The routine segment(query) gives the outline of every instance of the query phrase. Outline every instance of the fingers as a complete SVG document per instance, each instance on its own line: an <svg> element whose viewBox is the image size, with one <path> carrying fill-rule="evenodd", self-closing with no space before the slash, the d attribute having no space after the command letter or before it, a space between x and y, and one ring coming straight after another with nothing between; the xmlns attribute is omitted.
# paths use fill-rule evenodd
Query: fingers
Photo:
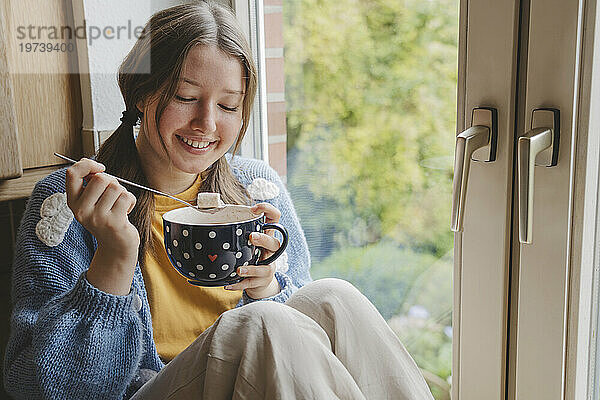
<svg viewBox="0 0 600 400"><path fill-rule="evenodd" d="M136 197L132 193L125 190L121 193L111 210L114 213L119 214L123 213L128 214L132 211L136 203Z"/></svg>
<svg viewBox="0 0 600 400"><path fill-rule="evenodd" d="M119 196L122 188L115 179L103 174L96 174L91 177L78 202L81 208L93 208L97 211L106 213L111 209L114 203Z"/></svg>
<svg viewBox="0 0 600 400"><path fill-rule="evenodd" d="M82 158L82 159L67 169L66 174L66 189L68 200L71 201L77 201L83 190L83 179L90 174L96 174L105 170L105 166L90 159Z"/></svg>
<svg viewBox="0 0 600 400"><path fill-rule="evenodd" d="M270 281L273 274L273 269L270 265L262 266L254 266L251 265L243 267L239 267L237 271L240 276L248 278L266 278Z"/></svg>
<svg viewBox="0 0 600 400"><path fill-rule="evenodd" d="M238 275L245 278L244 280L235 284L226 287L227 290L238 290L259 289L267 287L273 280L275 269L274 263L267 265L251 265L240 267L236 271ZM250 236L251 243L256 246L264 249L261 253L261 260L265 259L280 248L280 244L279 240L272 236L263 233L253 232Z"/></svg>
<svg viewBox="0 0 600 400"><path fill-rule="evenodd" d="M281 216L281 212L279 210L269 203L263 202L264 203L259 203L250 208L254 214L259 214L264 213L266 218L266 223L275 223L279 222Z"/></svg>
<svg viewBox="0 0 600 400"><path fill-rule="evenodd" d="M68 204L74 213L76 219L82 223L87 222L95 225L108 218L112 219L112 215L118 218L125 216L133 210L136 200L135 196L126 190L115 178L100 172L104 170L103 165L87 159L83 159L79 162L73 165L77 168L67 170L67 184L71 193L67 195L68 199ZM83 181L87 176L87 185L83 188Z"/></svg>
<svg viewBox="0 0 600 400"><path fill-rule="evenodd" d="M108 213L110 212L123 215L129 214L135 205L136 199L134 195L128 191L114 178L110 177L109 176L107 182L101 173L92 178L93 180L101 182L98 186L102 187L106 184L105 188L97 202L94 208L99 212ZM90 185L90 191L94 186L94 191L96 191L95 185Z"/></svg>
<svg viewBox="0 0 600 400"><path fill-rule="evenodd" d="M279 249L280 243L278 239L273 236L267 234L256 232L250 233L250 242L255 246L263 248L269 252L273 253Z"/></svg>
<svg viewBox="0 0 600 400"><path fill-rule="evenodd" d="M251 207L252 212L258 215L259 214L264 213L265 217L265 223L278 223L281 217L281 212L275 207L269 203L263 202L264 203L259 203ZM275 231L271 229L266 229L265 234L273 236Z"/></svg>
<svg viewBox="0 0 600 400"><path fill-rule="evenodd" d="M267 287L272 282L275 270L274 265L265 265L263 266L251 266L239 267L237 270L238 275L245 278L244 280L235 284L226 286L225 289L230 290L243 290Z"/></svg>

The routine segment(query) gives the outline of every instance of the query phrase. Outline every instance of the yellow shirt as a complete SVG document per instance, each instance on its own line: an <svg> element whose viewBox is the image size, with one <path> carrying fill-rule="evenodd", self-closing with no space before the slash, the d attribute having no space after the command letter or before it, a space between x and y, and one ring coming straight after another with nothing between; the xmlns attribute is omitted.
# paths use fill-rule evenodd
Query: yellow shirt
<svg viewBox="0 0 600 400"><path fill-rule="evenodd" d="M152 239L157 252L156 259L149 250L145 256L145 264L142 271L147 292L152 319L154 339L158 353L163 360L170 361L178 354L188 346L206 329L214 323L220 314L235 307L242 295L242 291L227 291L221 287L200 287L189 284L186 279L179 274L170 263L164 247L162 216L165 212L181 207L181 203L164 196L155 195L155 210L152 223ZM195 201L201 182L200 174L197 181L188 189L176 196L189 202Z"/></svg>

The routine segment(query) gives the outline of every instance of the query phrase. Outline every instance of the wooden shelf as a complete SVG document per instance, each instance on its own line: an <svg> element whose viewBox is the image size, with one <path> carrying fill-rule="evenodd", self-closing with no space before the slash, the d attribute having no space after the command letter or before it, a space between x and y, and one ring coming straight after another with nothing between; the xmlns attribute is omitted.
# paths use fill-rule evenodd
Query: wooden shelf
<svg viewBox="0 0 600 400"><path fill-rule="evenodd" d="M14 200L29 197L34 187L37 182L51 173L59 169L64 167L64 164L55 166L27 169L23 171L23 175L19 178L6 180L0 180L0 201Z"/></svg>

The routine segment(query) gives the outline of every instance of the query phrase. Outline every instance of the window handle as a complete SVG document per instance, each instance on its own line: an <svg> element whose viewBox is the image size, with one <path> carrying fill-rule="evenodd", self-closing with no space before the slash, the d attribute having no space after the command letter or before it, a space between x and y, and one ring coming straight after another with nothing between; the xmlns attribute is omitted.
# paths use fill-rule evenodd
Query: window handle
<svg viewBox="0 0 600 400"><path fill-rule="evenodd" d="M518 187L519 209L519 242L526 244L532 243L533 216L534 176L535 166L554 167L557 163L558 159L560 120L559 110L551 108L539 108L532 111L531 130L518 139Z"/></svg>
<svg viewBox="0 0 600 400"><path fill-rule="evenodd" d="M452 210L451 219L451 230L454 232L460 232L463 228L463 220L467 186L471 160L487 162L495 162L496 154L497 130L497 109L488 107L473 108L471 126L456 137L453 183Z"/></svg>

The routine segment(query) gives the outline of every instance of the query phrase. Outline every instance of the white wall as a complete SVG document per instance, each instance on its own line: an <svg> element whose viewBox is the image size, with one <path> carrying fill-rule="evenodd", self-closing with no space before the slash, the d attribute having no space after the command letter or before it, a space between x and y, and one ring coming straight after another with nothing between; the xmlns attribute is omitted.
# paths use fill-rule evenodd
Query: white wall
<svg viewBox="0 0 600 400"><path fill-rule="evenodd" d="M109 27L132 27L129 31L122 29L119 38L112 32L113 39L102 37L95 40L88 34L87 49L87 61L90 74L91 99L92 111L92 117L87 119L88 125L83 128L92 128L97 131L112 130L118 126L124 105L120 91L117 84L117 71L120 64L135 42L134 28L143 27L154 12L183 2L174 0L75 0L83 2L83 11L89 33L92 26L101 29ZM80 68L82 67L80 57ZM86 108L84 103L84 114Z"/></svg>

